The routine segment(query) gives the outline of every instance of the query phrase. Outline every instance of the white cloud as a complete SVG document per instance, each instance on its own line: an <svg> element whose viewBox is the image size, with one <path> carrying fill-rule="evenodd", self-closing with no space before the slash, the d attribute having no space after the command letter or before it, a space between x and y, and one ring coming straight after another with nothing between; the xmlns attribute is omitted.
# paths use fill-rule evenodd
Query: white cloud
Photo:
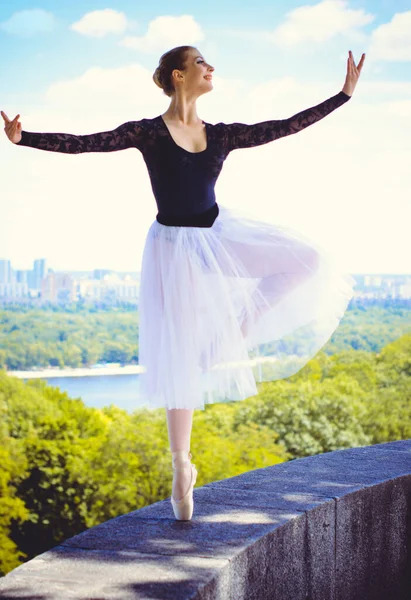
<svg viewBox="0 0 411 600"><path fill-rule="evenodd" d="M111 9L102 9L86 13L82 18L71 25L70 29L86 36L101 38L109 34L123 34L127 27L127 19L124 13Z"/></svg>
<svg viewBox="0 0 411 600"><path fill-rule="evenodd" d="M23 10L15 13L7 20L0 23L0 30L12 35L23 37L29 37L37 34L48 33L54 30L56 26L56 20L53 14L47 11L40 9L33 9L31 10Z"/></svg>
<svg viewBox="0 0 411 600"><path fill-rule="evenodd" d="M369 53L373 60L398 61L411 61L411 11L399 13L394 15L389 23L383 24L377 27L372 33L371 41L369 49Z"/></svg>
<svg viewBox="0 0 411 600"><path fill-rule="evenodd" d="M349 9L346 0L324 0L318 4L301 6L287 13L285 22L275 29L272 35L272 40L282 46L290 46L307 42L323 43L339 34L353 34L359 28L371 23L375 17L361 9Z"/></svg>
<svg viewBox="0 0 411 600"><path fill-rule="evenodd" d="M152 72L139 64L131 64L116 68L91 67L78 77L59 81L50 85L45 95L45 100L48 105L60 113L64 111L79 118L79 122L84 118L85 122L89 121L91 115L96 116L118 115L120 113L134 112L137 105L142 104L145 109L149 107L154 103L160 101L161 92L152 80ZM145 90L143 94L140 90Z"/></svg>
<svg viewBox="0 0 411 600"><path fill-rule="evenodd" d="M259 43L263 42L277 45L282 49L305 44L304 51L309 51L313 43L320 44L329 40L339 35L343 35L353 43L364 43L369 38L360 28L372 22L375 17L361 9L354 10L347 7L347 0L323 0L317 4L301 6L287 13L283 22L273 30L266 29L256 30L223 29L217 32L221 35L239 38L244 42L248 41Z"/></svg>
<svg viewBox="0 0 411 600"><path fill-rule="evenodd" d="M185 45L193 45L200 41L204 40L205 36L200 26L191 15L184 15L180 16L161 16L156 18L149 23L147 32L144 36L138 37L127 37L119 43L119 45L132 49L147 53L156 52L163 52L174 46Z"/></svg>

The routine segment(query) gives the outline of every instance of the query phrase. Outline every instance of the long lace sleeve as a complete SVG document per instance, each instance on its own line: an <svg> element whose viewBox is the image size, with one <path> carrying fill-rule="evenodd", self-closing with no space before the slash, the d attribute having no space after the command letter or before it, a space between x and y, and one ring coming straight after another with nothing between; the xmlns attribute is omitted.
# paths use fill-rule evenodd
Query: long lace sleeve
<svg viewBox="0 0 411 600"><path fill-rule="evenodd" d="M278 120L270 120L249 125L241 123L236 123L226 124L224 128L224 134L228 152L238 148L247 148L265 144L272 141L298 132L320 120L350 99L350 96L341 91L336 95L328 99L313 107L304 110L286 119Z"/></svg>
<svg viewBox="0 0 411 600"><path fill-rule="evenodd" d="M87 152L109 152L127 149L133 147L143 150L146 132L139 121L125 122L114 130L84 135L77 135L65 133L44 133L30 132L22 130L22 138L17 145L30 147L48 151L72 154L77 154Z"/></svg>

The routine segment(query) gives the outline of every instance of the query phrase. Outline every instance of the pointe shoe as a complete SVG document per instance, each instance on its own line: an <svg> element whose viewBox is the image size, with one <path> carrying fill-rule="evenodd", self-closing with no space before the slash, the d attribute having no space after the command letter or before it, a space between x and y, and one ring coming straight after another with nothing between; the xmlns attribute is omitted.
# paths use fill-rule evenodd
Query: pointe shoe
<svg viewBox="0 0 411 600"><path fill-rule="evenodd" d="M197 470L195 464L190 462L192 457L191 452L183 451L177 451L172 453L173 471L191 468L191 480L189 488L185 495L179 500L175 500L171 494L171 502L174 513L177 520L191 520L193 512L193 490L197 477Z"/></svg>

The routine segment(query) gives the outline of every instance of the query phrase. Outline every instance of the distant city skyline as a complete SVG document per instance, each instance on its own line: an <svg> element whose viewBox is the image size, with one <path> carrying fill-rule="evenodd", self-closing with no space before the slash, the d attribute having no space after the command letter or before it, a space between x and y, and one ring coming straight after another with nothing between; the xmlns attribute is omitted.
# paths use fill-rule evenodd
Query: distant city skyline
<svg viewBox="0 0 411 600"><path fill-rule="evenodd" d="M240 208L259 218L295 229L327 250L348 273L411 273L411 248L409 229L411 218L411 35L411 9L406 1L364 0L360 6L350 0L258 1L238 7L232 0L202 4L182 2L175 6L163 0L146 5L123 0L100 10L93 2L75 0L67 4L51 0L43 10L31 0L7 0L0 5L0 67L2 74L1 108L11 119L20 113L23 130L83 134L110 130L125 122L164 113L170 101L153 83L152 74L162 53L179 44L194 44L215 68L213 92L198 98L198 116L209 122L253 122L287 118L338 93L343 87L349 49L358 63L363 51L367 57L355 94L345 105L301 132L259 147L237 150L228 156L216 186L217 203L230 208ZM35 256L45 257L55 271L91 271L104 268L120 272L139 272L146 235L157 211L146 166L139 150L71 155L13 146L3 133L0 137L1 175L0 258L9 258L16 270L30 270Z"/></svg>
<svg viewBox="0 0 411 600"><path fill-rule="evenodd" d="M51 272L63 272L71 274L80 273L90 274L91 273L98 273L98 275L109 273L124 274L122 275L133 274L140 274L140 269L121 269L107 268L103 266L99 266L88 269L77 268L59 269L55 268L50 260L46 257L34 258L31 265L27 268L22 269L14 267L12 259L5 257L0 257L0 283L1 283L4 270L3 265L4 262L9 262L14 272L29 271L34 270L39 274L42 267L42 275ZM411 272L407 271L395 273L391 272L375 271L370 271L365 271L352 272L356 275L368 277L369 276L411 276Z"/></svg>

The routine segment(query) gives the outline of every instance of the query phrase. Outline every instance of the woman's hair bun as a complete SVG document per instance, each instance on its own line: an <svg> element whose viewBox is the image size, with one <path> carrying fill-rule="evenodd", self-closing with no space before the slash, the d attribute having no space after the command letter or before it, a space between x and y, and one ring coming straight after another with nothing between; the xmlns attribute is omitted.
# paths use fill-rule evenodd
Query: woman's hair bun
<svg viewBox="0 0 411 600"><path fill-rule="evenodd" d="M153 80L157 86L163 89L163 86L161 82L161 68L159 65L155 70L154 74L153 75Z"/></svg>

